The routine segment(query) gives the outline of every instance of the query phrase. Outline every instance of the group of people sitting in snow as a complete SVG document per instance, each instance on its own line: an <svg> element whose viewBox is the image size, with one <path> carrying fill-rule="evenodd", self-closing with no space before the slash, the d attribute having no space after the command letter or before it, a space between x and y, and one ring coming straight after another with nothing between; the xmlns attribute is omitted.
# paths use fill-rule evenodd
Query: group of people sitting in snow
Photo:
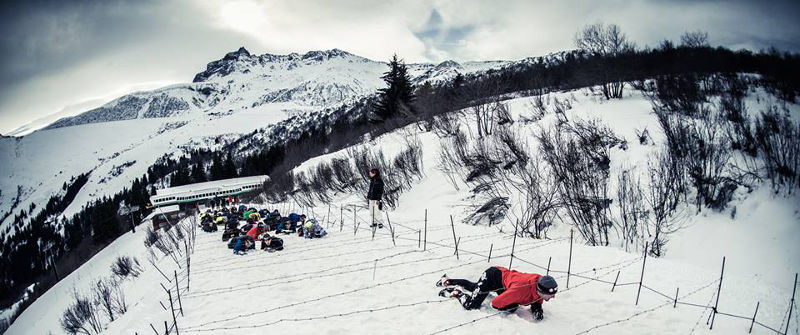
<svg viewBox="0 0 800 335"><path fill-rule="evenodd" d="M282 216L277 209L270 212L265 209L259 210L243 205L237 207L223 208L219 211L206 210L201 216L201 228L207 232L214 232L218 230L217 225L224 226L222 241L228 241L228 247L234 250L234 254L243 254L248 250L256 248L256 241L261 241L261 250L272 252L283 249L283 239L270 235L269 232L276 234L296 234L307 239L324 237L327 233L323 227L313 218L308 218L303 214L292 213L287 216ZM240 221L245 221L244 225L240 227Z"/></svg>

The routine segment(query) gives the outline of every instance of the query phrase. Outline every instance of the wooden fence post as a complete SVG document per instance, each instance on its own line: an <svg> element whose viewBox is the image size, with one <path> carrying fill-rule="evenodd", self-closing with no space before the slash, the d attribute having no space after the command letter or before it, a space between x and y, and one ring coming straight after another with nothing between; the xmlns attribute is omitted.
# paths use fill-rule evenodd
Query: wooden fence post
<svg viewBox="0 0 800 335"><path fill-rule="evenodd" d="M549 257L548 259L548 263L546 271L546 275L550 275L549 274L551 263L552 257Z"/></svg>
<svg viewBox="0 0 800 335"><path fill-rule="evenodd" d="M427 209L425 209L424 226L424 239L423 250L426 251L427 247Z"/></svg>
<svg viewBox="0 0 800 335"><path fill-rule="evenodd" d="M573 238L574 232L572 228L570 231L570 246L568 264L567 276L566 287L568 290L569 286L569 282L571 271L571 262L573 246Z"/></svg>
<svg viewBox="0 0 800 335"><path fill-rule="evenodd" d="M355 236L357 232L356 215L356 208L355 204L352 205L353 211L353 216L354 232L354 236Z"/></svg>
<svg viewBox="0 0 800 335"><path fill-rule="evenodd" d="M636 301L636 305L638 305L640 294L641 289L643 281L643 277L645 269L646 262L648 249L648 243L647 241L645 247L644 251L643 262L642 268L639 285L638 287Z"/></svg>
<svg viewBox="0 0 800 335"><path fill-rule="evenodd" d="M491 258L493 249L493 244L491 244L490 247L489 255L488 258L487 263L490 263L491 262Z"/></svg>
<svg viewBox="0 0 800 335"><path fill-rule="evenodd" d="M611 292L614 292L614 290L618 281L619 275L620 275L620 271L618 271L616 276L615 279L615 280L612 286Z"/></svg>
<svg viewBox="0 0 800 335"><path fill-rule="evenodd" d="M710 328L708 329L713 329L713 325L715 320L715 317L718 311L718 305L721 291L721 287L724 273L725 261L725 257L723 257L722 263L722 267L718 289L716 300L712 313L713 313L711 319Z"/></svg>
<svg viewBox="0 0 800 335"><path fill-rule="evenodd" d="M180 296L177 273L176 269L174 272L176 288L177 297L179 302L179 309L182 317L183 316L184 316L182 309L182 304Z"/></svg>
<svg viewBox="0 0 800 335"><path fill-rule="evenodd" d="M786 327L784 333L784 334L788 334L789 326L789 324L793 310L793 306L795 301L796 287L797 289L798 274L796 273L793 287L793 291L790 303L789 313L787 318ZM723 268L724 266L724 258L723 260Z"/></svg>
<svg viewBox="0 0 800 335"><path fill-rule="evenodd" d="M510 260L508 269L511 270L514 257L515 245L516 240L518 231L518 226L519 222L516 222L515 225L515 229L513 241L512 246L512 250L510 256Z"/></svg>
<svg viewBox="0 0 800 335"><path fill-rule="evenodd" d="M394 230L389 217L388 212L385 212L386 217L388 225L389 225L390 232L393 244L396 248L395 235ZM374 233L373 236L374 238Z"/></svg>
<svg viewBox="0 0 800 335"><path fill-rule="evenodd" d="M171 295L171 292L168 291L168 295L170 300L170 306L171 312L173 319L173 324L175 325L176 333L177 334L179 334L174 307ZM168 327L167 329L167 333L169 333ZM165 322L165 327L166 325L166 320Z"/></svg>
<svg viewBox="0 0 800 335"><path fill-rule="evenodd" d="M328 209L326 219L326 228L329 229L330 227L330 202L328 205Z"/></svg>
<svg viewBox="0 0 800 335"><path fill-rule="evenodd" d="M753 317L751 321L751 324L748 333L752 333L752 331L755 321L757 313L759 308L760 302L757 302L757 304Z"/></svg>
<svg viewBox="0 0 800 335"><path fill-rule="evenodd" d="M459 257L459 251L458 249L460 242L461 237L458 237L458 239L456 243L455 254L457 257L457 259L461 259Z"/></svg>
<svg viewBox="0 0 800 335"><path fill-rule="evenodd" d="M451 225L454 241L455 249L455 253L458 260L458 243L454 227L454 222L451 214L450 217Z"/></svg>
<svg viewBox="0 0 800 335"><path fill-rule="evenodd" d="M673 308L676 308L678 298L679 294L679 287L676 288L676 293L674 301Z"/></svg>

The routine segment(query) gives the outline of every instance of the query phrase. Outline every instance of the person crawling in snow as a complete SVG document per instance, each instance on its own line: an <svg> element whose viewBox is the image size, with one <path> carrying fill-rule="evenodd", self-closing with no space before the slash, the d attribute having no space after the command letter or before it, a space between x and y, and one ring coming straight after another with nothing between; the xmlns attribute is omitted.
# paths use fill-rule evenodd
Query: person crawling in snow
<svg viewBox="0 0 800 335"><path fill-rule="evenodd" d="M266 234L267 231L266 228L263 224L257 224L259 225L255 225L245 234L250 237L255 241L259 240L262 234Z"/></svg>
<svg viewBox="0 0 800 335"><path fill-rule="evenodd" d="M509 270L503 267L497 266L488 268L476 283L463 279L451 279L444 274L436 284L437 287L445 287L440 291L439 296L457 298L465 309L470 310L479 308L490 292L494 292L498 294L491 302L491 306L496 309L511 312L516 310L518 306L530 306L534 319L539 320L543 319L542 303L555 297L558 289L557 283L553 277L546 275L522 273L514 270Z"/></svg>
<svg viewBox="0 0 800 335"><path fill-rule="evenodd" d="M314 219L308 219L303 226L303 237L309 239L316 238L320 238L324 237L327 233L323 227Z"/></svg>
<svg viewBox="0 0 800 335"><path fill-rule="evenodd" d="M261 246L261 250L272 252L283 250L283 241L281 238L269 236L262 238Z"/></svg>
<svg viewBox="0 0 800 335"><path fill-rule="evenodd" d="M246 254L246 250L248 250L254 248L254 243L252 239L248 236L243 236L236 239L236 243L234 247L233 248L233 254L237 255L241 255Z"/></svg>

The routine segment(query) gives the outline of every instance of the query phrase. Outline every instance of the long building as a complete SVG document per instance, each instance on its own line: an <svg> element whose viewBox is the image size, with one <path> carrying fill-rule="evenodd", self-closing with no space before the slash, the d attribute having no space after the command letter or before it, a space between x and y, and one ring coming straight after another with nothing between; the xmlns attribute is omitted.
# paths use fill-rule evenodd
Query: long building
<svg viewBox="0 0 800 335"><path fill-rule="evenodd" d="M186 203L192 203L235 196L260 190L264 183L269 179L267 175L237 178L198 183L156 190L156 194L150 197L151 204L155 207Z"/></svg>

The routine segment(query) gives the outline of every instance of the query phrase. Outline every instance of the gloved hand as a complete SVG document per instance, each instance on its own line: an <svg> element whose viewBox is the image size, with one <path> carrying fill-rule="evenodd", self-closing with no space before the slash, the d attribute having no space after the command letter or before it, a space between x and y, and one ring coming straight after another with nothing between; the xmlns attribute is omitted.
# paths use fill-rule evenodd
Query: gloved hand
<svg viewBox="0 0 800 335"><path fill-rule="evenodd" d="M542 320L543 318L543 311L541 303L535 303L531 304L531 311L535 320Z"/></svg>

